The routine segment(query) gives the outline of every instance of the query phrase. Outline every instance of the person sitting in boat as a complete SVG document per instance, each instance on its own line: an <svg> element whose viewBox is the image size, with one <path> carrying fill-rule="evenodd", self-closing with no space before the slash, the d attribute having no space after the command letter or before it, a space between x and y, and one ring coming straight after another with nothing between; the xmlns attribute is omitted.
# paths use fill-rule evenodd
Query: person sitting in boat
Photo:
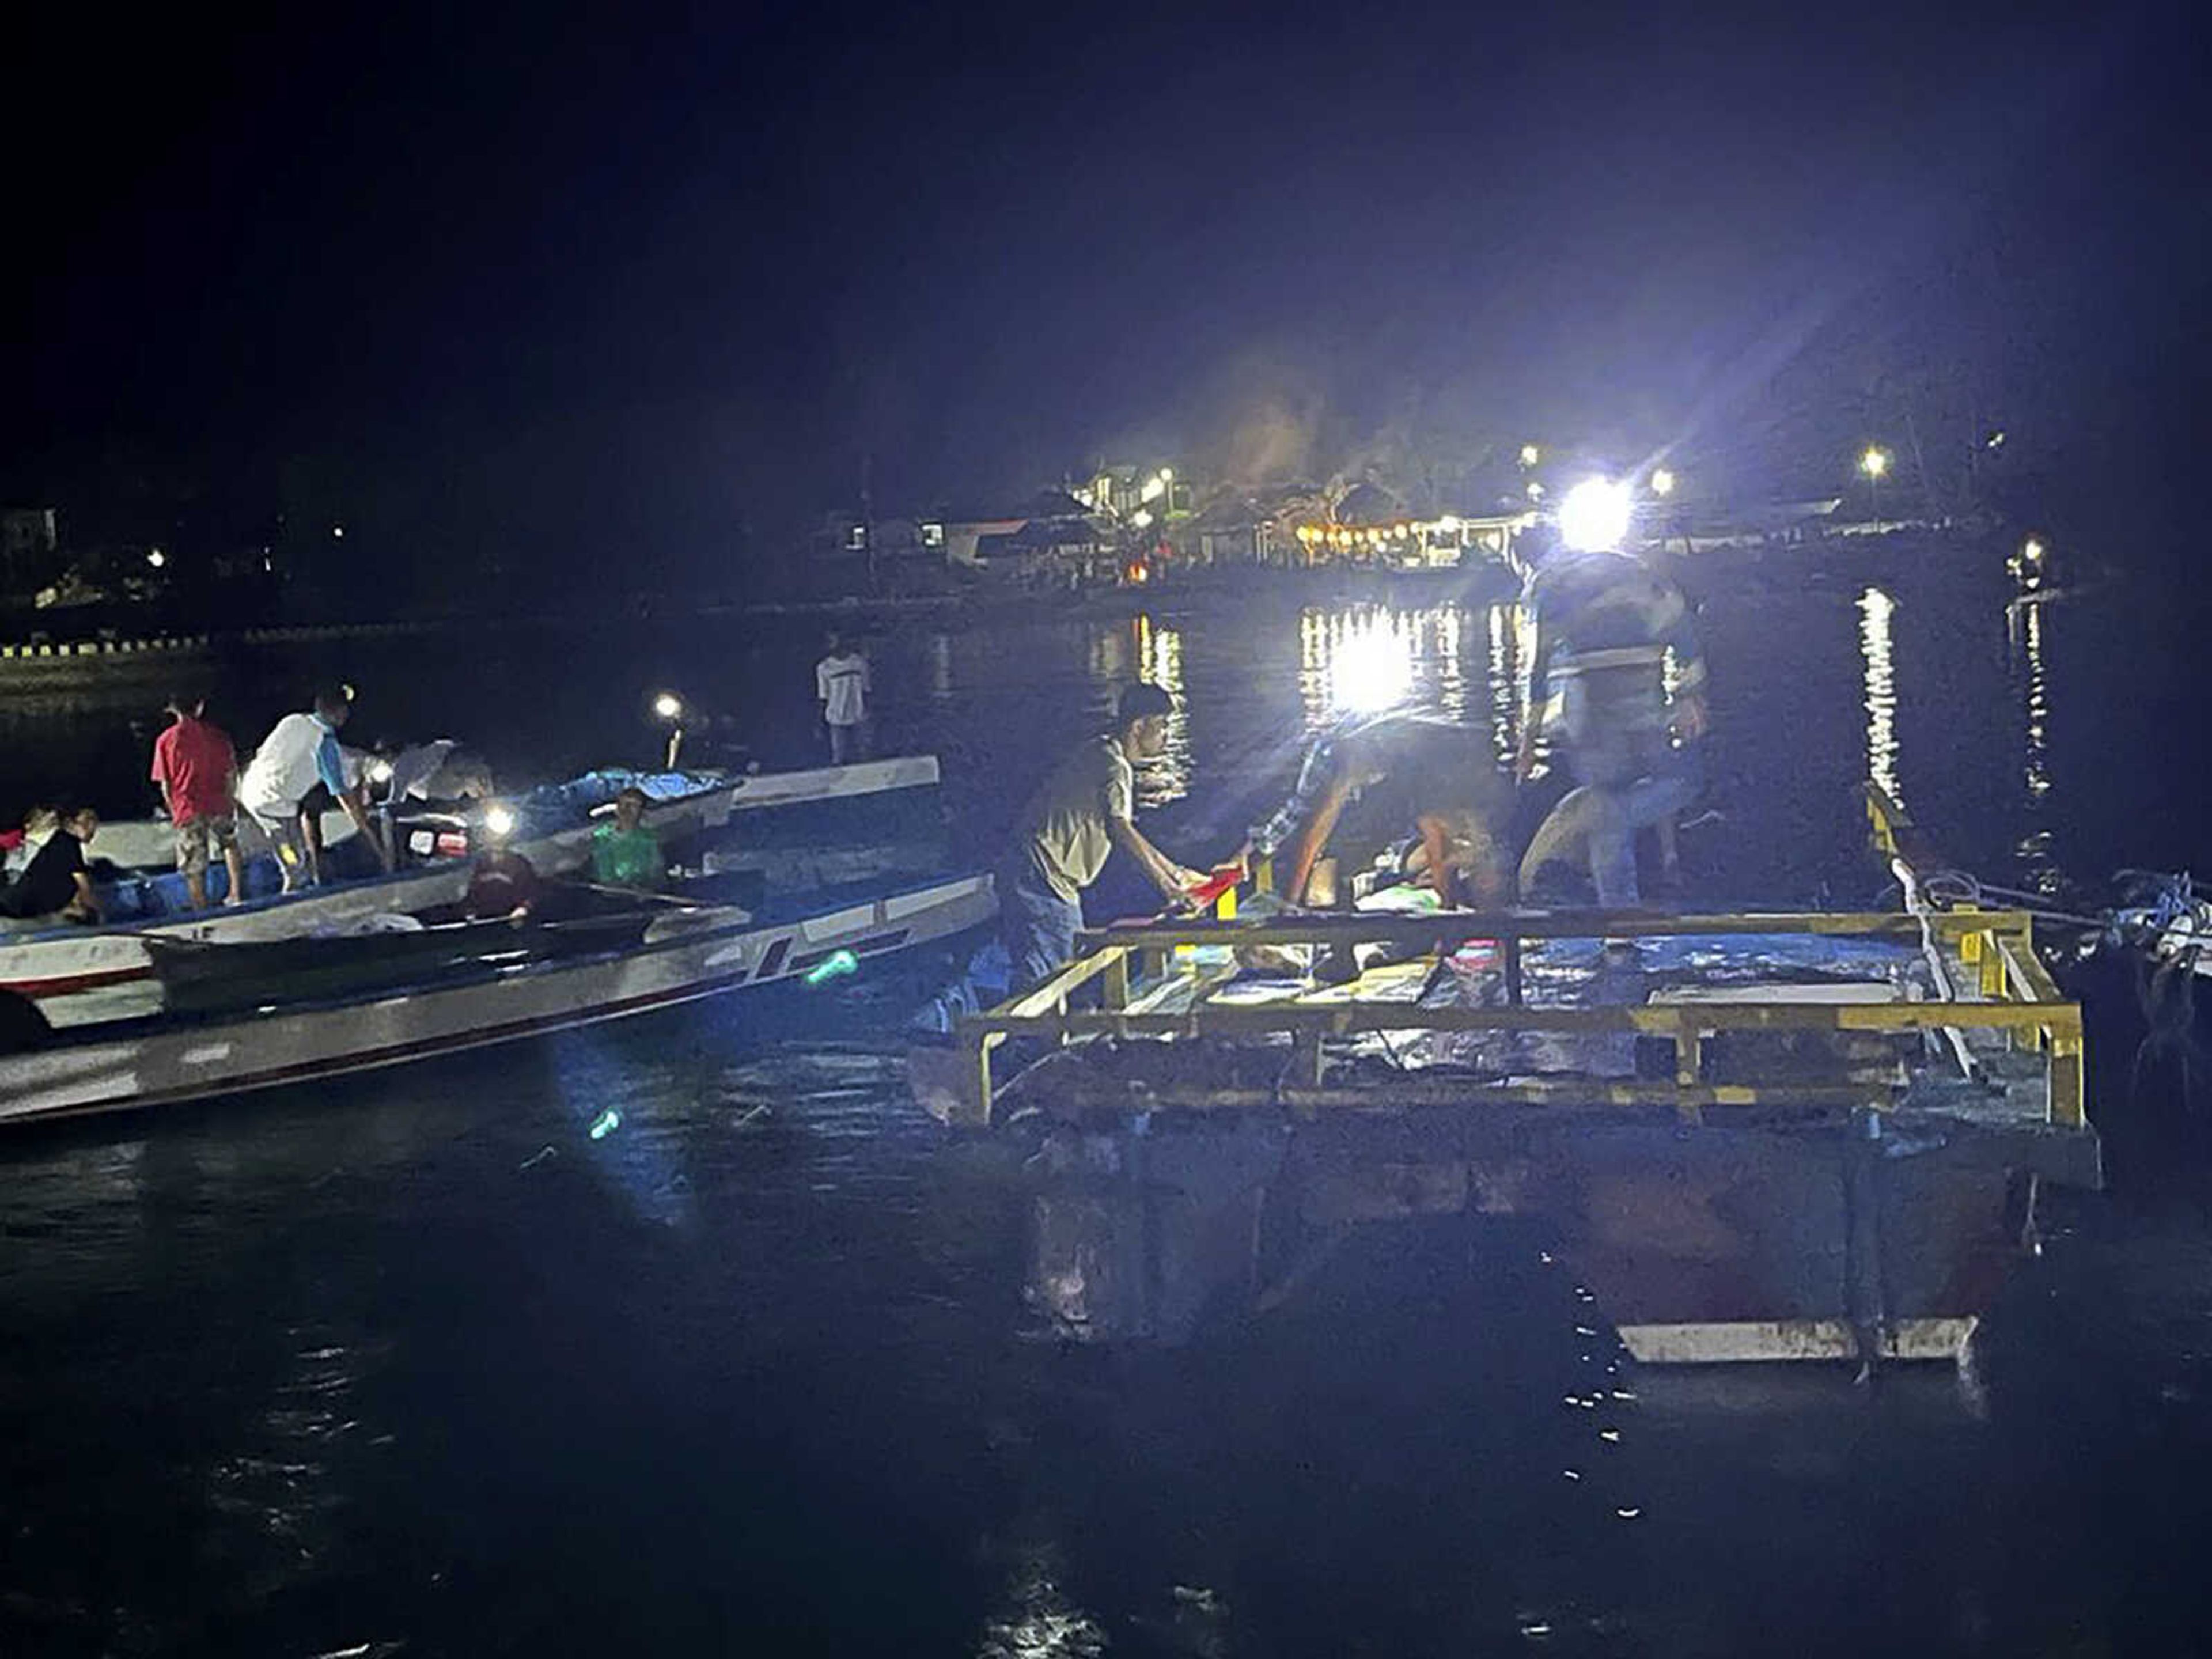
<svg viewBox="0 0 2212 1659"><path fill-rule="evenodd" d="M166 706L174 720L155 740L151 773L175 831L177 865L184 878L191 906L197 910L207 906L206 875L212 851L222 854L228 883L225 902L233 906L245 902L245 875L235 823L236 757L228 734L204 719L206 698L195 691L172 694Z"/></svg>
<svg viewBox="0 0 2212 1659"><path fill-rule="evenodd" d="M351 688L331 686L318 692L313 710L284 715L263 742L240 782L240 802L264 831L277 852L285 892L323 880L320 814L327 805L341 805L388 872L393 866L392 855L368 813L362 783L349 779L337 735L350 714Z"/></svg>
<svg viewBox="0 0 2212 1659"><path fill-rule="evenodd" d="M1635 842L1638 830L1654 828L1659 834L1662 868L1670 884L1676 879L1674 822L1703 787L1698 745L1707 728L1704 663L1687 602L1680 587L1629 552L1597 549L1546 550L1529 578L1522 602L1535 633L1516 774L1525 781L1533 774L1540 738L1557 744L1577 785L1538 830L1523 860L1519 877L1524 891L1534 885L1543 867L1583 846L1600 907L1626 909L1640 903Z"/></svg>
<svg viewBox="0 0 2212 1659"><path fill-rule="evenodd" d="M594 880L599 884L649 891L658 891L665 882L667 860L657 833L642 821L648 799L641 789L631 785L616 796L612 819L604 819L594 827L592 853Z"/></svg>
<svg viewBox="0 0 2212 1659"><path fill-rule="evenodd" d="M90 806L79 806L60 813L58 827L40 848L21 876L0 893L0 915L19 921L98 921L102 910L86 863L84 849L97 832L98 815Z"/></svg>
<svg viewBox="0 0 2212 1659"><path fill-rule="evenodd" d="M4 860L0 862L0 885L20 877L48 840L59 830L60 816L56 807L43 804L31 807L26 813L21 829L0 835L0 849L4 849Z"/></svg>
<svg viewBox="0 0 2212 1659"><path fill-rule="evenodd" d="M1294 792L1270 819L1253 829L1239 859L1246 865L1283 851L1289 860L1279 883L1279 893L1294 902L1343 898L1333 879L1315 881L1324 854L1339 838L1358 845L1352 859L1364 866L1377 850L1413 831L1419 838L1417 878L1448 903L1500 904L1511 892L1512 864L1507 849L1515 788L1497 764L1488 729L1425 715L1392 712L1346 724L1314 744L1305 757ZM1355 800L1359 804L1349 823L1343 816Z"/></svg>
<svg viewBox="0 0 2212 1659"><path fill-rule="evenodd" d="M1094 884L1115 848L1124 849L1169 903L1183 906L1208 878L1166 857L1133 824L1133 764L1163 755L1172 701L1166 690L1147 682L1127 685L1118 697L1113 729L1088 739L1048 775L1020 816L1008 856L996 877L1002 945L1008 964L1009 994L1017 994L1040 982L1073 958L1082 921L1081 891ZM915 1022L919 1033L949 1034L956 1015L983 1006L983 986L997 975L980 951L960 981L939 994Z"/></svg>

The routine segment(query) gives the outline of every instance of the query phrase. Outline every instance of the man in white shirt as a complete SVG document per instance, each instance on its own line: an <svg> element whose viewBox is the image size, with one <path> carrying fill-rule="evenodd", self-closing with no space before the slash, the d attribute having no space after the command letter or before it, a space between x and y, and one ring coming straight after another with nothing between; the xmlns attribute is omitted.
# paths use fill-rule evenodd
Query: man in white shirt
<svg viewBox="0 0 2212 1659"><path fill-rule="evenodd" d="M317 693L313 710L284 715L264 739L240 778L237 801L261 826L277 854L285 892L322 881L321 811L327 805L342 805L388 872L393 858L368 813L362 786L348 776L336 734L349 714L349 690L332 686Z"/></svg>
<svg viewBox="0 0 2212 1659"><path fill-rule="evenodd" d="M817 688L829 734L832 763L839 765L867 758L869 745L868 697L872 687L868 660L835 632L826 637L827 654L816 665Z"/></svg>

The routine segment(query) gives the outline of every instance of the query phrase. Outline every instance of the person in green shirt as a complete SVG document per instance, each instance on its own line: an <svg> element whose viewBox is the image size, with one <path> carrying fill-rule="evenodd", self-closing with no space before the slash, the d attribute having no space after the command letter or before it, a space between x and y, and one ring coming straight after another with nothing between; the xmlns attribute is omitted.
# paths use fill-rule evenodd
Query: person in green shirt
<svg viewBox="0 0 2212 1659"><path fill-rule="evenodd" d="M608 885L656 891L663 886L666 872L666 859L657 834L641 820L647 801L643 791L633 786L624 789L616 797L614 818L599 823L593 830L592 864L595 882Z"/></svg>

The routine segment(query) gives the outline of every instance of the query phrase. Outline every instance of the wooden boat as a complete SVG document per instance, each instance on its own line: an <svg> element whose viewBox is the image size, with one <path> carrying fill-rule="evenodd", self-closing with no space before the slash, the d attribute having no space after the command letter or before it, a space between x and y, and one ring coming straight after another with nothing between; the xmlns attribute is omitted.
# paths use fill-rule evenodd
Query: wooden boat
<svg viewBox="0 0 2212 1659"><path fill-rule="evenodd" d="M759 919L730 908L675 908L647 919L635 938L550 955L482 950L450 961L416 961L417 973L343 994L198 1014L173 1012L55 1034L0 1059L0 1124L22 1123L70 1115L160 1105L379 1068L643 1013L720 994L801 978L847 951L858 964L971 929L995 913L990 878L969 876L868 896L818 895L800 915Z"/></svg>
<svg viewBox="0 0 2212 1659"><path fill-rule="evenodd" d="M270 895L238 906L192 911L176 874L133 879L110 890L110 924L96 927L63 926L0 936L0 993L34 1000L49 1024L68 1026L143 1013L155 1008L149 937L228 943L290 938L381 915L418 913L459 902L467 892L474 866L467 857L439 856L432 845L424 861L289 895ZM907 792L933 790L939 780L936 757L925 755L779 774L592 774L516 804L517 825L504 844L548 876L574 871L589 858L593 811L630 781L639 781L654 798L645 819L668 843L738 826L744 838L773 846L781 819L799 817L810 838L821 839L823 815L854 817ZM857 869L835 872L848 878L880 872Z"/></svg>

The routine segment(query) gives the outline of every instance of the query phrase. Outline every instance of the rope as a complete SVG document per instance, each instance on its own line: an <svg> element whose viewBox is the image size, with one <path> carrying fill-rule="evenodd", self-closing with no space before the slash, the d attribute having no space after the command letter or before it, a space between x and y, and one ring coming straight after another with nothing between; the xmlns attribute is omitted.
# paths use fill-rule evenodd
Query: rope
<svg viewBox="0 0 2212 1659"><path fill-rule="evenodd" d="M1892 869L1903 890L1905 910L1917 920L1920 930L1923 956L1929 969L1939 999L1948 1004L1958 1000L1936 944L1932 922L1934 911L1923 896L1918 878L1901 857L1893 860ZM1960 1033L1955 1026L1941 1027L1964 1076L1975 1079L1981 1074Z"/></svg>

